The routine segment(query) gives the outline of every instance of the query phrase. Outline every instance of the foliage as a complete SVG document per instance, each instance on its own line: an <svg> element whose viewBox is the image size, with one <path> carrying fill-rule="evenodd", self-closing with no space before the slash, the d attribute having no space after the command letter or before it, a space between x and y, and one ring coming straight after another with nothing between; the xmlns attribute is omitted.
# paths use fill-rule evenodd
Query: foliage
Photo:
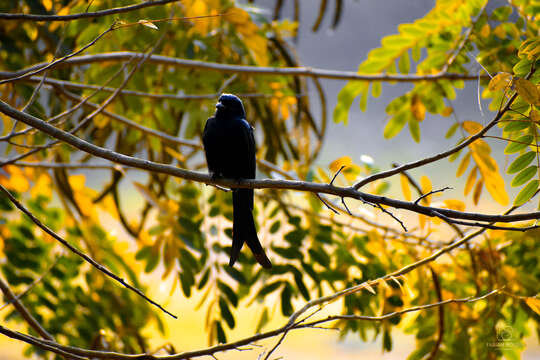
<svg viewBox="0 0 540 360"><path fill-rule="evenodd" d="M140 289L139 271L173 279L186 298L201 292L210 344L227 342L238 321L237 308L257 300L260 308L254 333L267 328L273 314L270 299L279 299L280 314L288 317L303 303L388 274L421 259L464 234L460 228L448 232L440 219L419 214L414 231L404 232L395 225L378 224L360 214L350 214L350 221L331 214L326 217L322 203L311 193L292 194L271 189L257 191L255 215L259 234L275 266L269 271L260 268L248 252L243 250L234 269L227 265L231 237L232 203L230 194L201 184L156 173L133 174L120 166L97 170L74 170L67 167L27 167L18 162L0 168L0 184L15 194L37 218L115 273L124 275ZM346 186L379 170L371 163L355 163L348 154L334 161L327 169L313 165L326 132L325 95L314 79L323 111L319 119L312 113L307 78L275 74L259 76L246 72L229 73L148 61L135 71L122 92L96 116L87 104L63 119L51 119L87 97L95 104L104 104L111 93L79 84L119 88L140 59L61 65L46 72L46 78L71 82L66 86L45 82L33 100L40 78L33 77L0 85L0 99L19 109L30 103L26 111L93 143L124 154L189 169L203 169L205 165L198 138L221 90L244 96L248 119L257 130L259 169L269 175ZM482 98L492 99L489 110L498 111L503 101L517 94L512 106L500 118L497 138L508 143L504 151L510 160L505 172L513 176L511 186L521 189L515 198L508 196L498 160L486 136L449 157L452 162L460 158L456 178L468 172L463 199L443 198L441 207L464 212L466 195L478 204L484 187L498 204L526 204L537 192L540 179L538 145L540 94L538 5L534 1L516 0L495 9L482 0L439 0L428 14L412 23L398 25L398 33L381 39L381 47L371 50L357 71L361 74L382 76L375 80L349 81L339 93L333 121L347 125L351 104L359 97L361 110L382 93L385 76L402 75L412 88L386 105L388 121L382 135L390 140L407 126L414 141L421 142L421 122L445 119L459 111L450 105L465 80L448 74L477 77L476 62L494 77L478 76ZM471 358L518 358L532 325L540 332L540 306L536 297L540 283L538 229L525 232L489 230L474 242L458 248L445 257L402 276L342 298L342 314L375 316L448 299L473 297L504 288L499 295L474 303L460 303L382 321L338 320L343 335L355 333L363 340L381 337L384 351L392 351L392 329L398 328L417 337L417 346L409 359L420 359L432 354L444 359L469 354ZM139 297L116 284L61 247L0 196L0 270L17 294L44 273L43 279L22 299L25 306L54 337L74 346L131 353L146 352L149 341L143 331L150 321L161 327L160 315ZM291 67L299 65L288 39L296 33L297 23L287 19L270 21L255 9L227 0L185 1L118 14L114 29L84 52L92 55L119 51L148 52L176 59L235 65ZM114 23L112 15L66 22L0 21L0 65L3 71L14 71L67 55L87 45ZM27 154L25 161L82 165L93 162L91 156L62 144L51 144L45 134L33 131L11 138L12 133L26 128L3 114L2 144L7 159ZM87 11L87 2L23 0L0 6L1 12L67 15ZM419 184L402 172L400 185L406 201L422 195L434 190L429 177L422 177ZM460 144L485 128L475 121L457 121L446 132L447 139L457 136ZM127 232L136 255L126 257L125 241L112 235L104 219ZM487 347L506 327L511 327L513 347ZM129 5L130 1L95 0L90 4L93 11ZM383 179L370 183L363 191L388 195L389 183ZM15 310L2 313L3 318L24 321ZM440 193L424 197L420 204L430 206ZM142 206L124 205L128 197L137 197ZM29 349L40 357L51 357L40 349ZM167 140L161 134L185 140L181 143ZM140 128L158 130L158 136ZM124 186L136 189L125 195Z"/></svg>

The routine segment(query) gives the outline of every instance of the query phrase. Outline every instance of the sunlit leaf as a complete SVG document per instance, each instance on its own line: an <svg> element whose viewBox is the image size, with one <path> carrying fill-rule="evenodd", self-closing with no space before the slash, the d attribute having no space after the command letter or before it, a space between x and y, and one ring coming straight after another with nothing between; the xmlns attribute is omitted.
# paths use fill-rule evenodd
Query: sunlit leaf
<svg viewBox="0 0 540 360"><path fill-rule="evenodd" d="M512 162L508 168L507 172L508 174L512 174L520 171L530 164L532 160L536 157L536 153L531 151L528 152L523 154L518 157Z"/></svg>
<svg viewBox="0 0 540 360"><path fill-rule="evenodd" d="M518 206L523 204L529 200L534 194L538 188L539 184L539 180L532 180L519 192L514 201L514 206Z"/></svg>

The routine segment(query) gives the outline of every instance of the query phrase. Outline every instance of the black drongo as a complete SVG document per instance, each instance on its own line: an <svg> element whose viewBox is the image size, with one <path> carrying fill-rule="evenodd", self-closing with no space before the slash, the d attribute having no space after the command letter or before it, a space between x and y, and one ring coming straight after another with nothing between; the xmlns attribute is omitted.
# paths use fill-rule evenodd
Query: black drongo
<svg viewBox="0 0 540 360"><path fill-rule="evenodd" d="M253 129L245 118L245 112L242 101L236 96L231 94L222 94L217 102L215 114L207 120L202 137L207 162L210 174L214 177L232 178L237 180L244 179L254 179L256 174L256 160L255 156L256 150ZM253 189L244 189L238 188L232 190L233 202L233 239L229 265L233 266L245 241L260 265L266 268L270 268L271 264L259 241L252 213L253 209L253 200L254 194Z"/></svg>

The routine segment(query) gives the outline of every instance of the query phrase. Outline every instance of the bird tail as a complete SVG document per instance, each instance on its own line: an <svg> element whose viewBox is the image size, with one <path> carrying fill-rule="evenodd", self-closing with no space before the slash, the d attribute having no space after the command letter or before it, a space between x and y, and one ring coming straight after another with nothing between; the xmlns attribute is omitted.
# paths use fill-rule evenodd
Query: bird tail
<svg viewBox="0 0 540 360"><path fill-rule="evenodd" d="M258 263L264 268L271 268L271 263L264 251L259 241L252 212L253 206L253 189L234 189L232 194L233 198L233 242L230 257L229 266L233 266L237 259L244 242L246 242Z"/></svg>

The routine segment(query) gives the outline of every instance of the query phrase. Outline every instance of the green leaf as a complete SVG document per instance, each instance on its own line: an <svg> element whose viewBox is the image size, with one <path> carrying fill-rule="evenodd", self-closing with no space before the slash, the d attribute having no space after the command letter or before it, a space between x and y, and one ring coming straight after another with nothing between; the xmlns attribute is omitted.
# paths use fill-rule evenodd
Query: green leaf
<svg viewBox="0 0 540 360"><path fill-rule="evenodd" d="M203 275L200 280L197 289L199 290L203 288L206 284L209 278L210 272L210 268L208 268Z"/></svg>
<svg viewBox="0 0 540 360"><path fill-rule="evenodd" d="M219 289L222 293L226 295L230 302L234 307L237 307L238 303L238 297L231 287L230 287L222 281L218 280L217 284Z"/></svg>
<svg viewBox="0 0 540 360"><path fill-rule="evenodd" d="M505 147L504 152L504 154L510 154L515 153L525 148L534 142L534 137L531 135L525 135L520 137L514 141L509 142L509 144Z"/></svg>
<svg viewBox="0 0 540 360"><path fill-rule="evenodd" d="M536 153L531 151L528 152L523 154L518 157L512 162L508 168L507 173L510 174L516 173L520 171L530 164L531 161L536 157Z"/></svg>
<svg viewBox="0 0 540 360"><path fill-rule="evenodd" d="M516 187L521 185L525 183L529 180L537 173L538 168L535 164L534 166L530 166L527 168L518 173L514 178L511 183L511 186Z"/></svg>
<svg viewBox="0 0 540 360"><path fill-rule="evenodd" d="M517 120L509 121L507 125L502 129L506 132L512 132L522 130L526 128L530 125L530 121L525 119L521 121Z"/></svg>
<svg viewBox="0 0 540 360"><path fill-rule="evenodd" d="M382 86L381 82L377 81L373 81L371 85L371 93L374 98L378 98L381 95L382 91Z"/></svg>
<svg viewBox="0 0 540 360"><path fill-rule="evenodd" d="M218 302L222 318L225 320L229 328L232 329L235 327L235 320L231 312L227 303L224 298L220 297Z"/></svg>
<svg viewBox="0 0 540 360"><path fill-rule="evenodd" d="M408 51L405 51L401 57L400 58L398 63L398 67L399 71L403 74L408 74L410 70L410 59Z"/></svg>
<svg viewBox="0 0 540 360"><path fill-rule="evenodd" d="M390 119L385 127L383 135L386 139L390 139L396 136L403 128L407 122L410 115L406 110L402 110Z"/></svg>
<svg viewBox="0 0 540 360"><path fill-rule="evenodd" d="M227 265L225 266L223 266L223 268L233 279L242 284L244 284L247 282L245 277L244 274L235 268L234 268Z"/></svg>
<svg viewBox="0 0 540 360"><path fill-rule="evenodd" d="M303 277L299 270L293 273L295 274L294 275L295 281L298 289L306 301L310 301L310 295L308 290L303 280Z"/></svg>
<svg viewBox="0 0 540 360"><path fill-rule="evenodd" d="M278 289L283 283L283 282L279 280L280 281L276 281L265 286L258 292L257 297L259 298L263 298L267 295Z"/></svg>
<svg viewBox="0 0 540 360"><path fill-rule="evenodd" d="M459 127L459 123L456 122L450 127L445 135L445 138L448 139L452 137L455 133L456 131Z"/></svg>
<svg viewBox="0 0 540 360"><path fill-rule="evenodd" d="M415 142L419 143L420 141L420 131L419 122L414 119L411 117L409 120L409 130L412 137Z"/></svg>
<svg viewBox="0 0 540 360"><path fill-rule="evenodd" d="M219 343L226 343L227 341L227 339L223 328L220 321L215 321L215 325L216 329L217 339Z"/></svg>
<svg viewBox="0 0 540 360"><path fill-rule="evenodd" d="M513 70L514 76L521 77L525 77L531 69L532 61L526 58L522 58L513 68Z"/></svg>
<svg viewBox="0 0 540 360"><path fill-rule="evenodd" d="M514 206L519 206L523 204L529 200L534 194L538 188L539 182L538 180L532 180L519 192L514 201Z"/></svg>
<svg viewBox="0 0 540 360"><path fill-rule="evenodd" d="M293 310L291 301L292 295L292 291L291 287L287 282L286 285L281 293L281 310L283 315L285 316L289 316L292 314Z"/></svg>
<svg viewBox="0 0 540 360"><path fill-rule="evenodd" d="M349 82L346 86L342 88L337 97L337 104L334 110L333 119L335 123L342 123L346 125L348 122L348 118L349 110L355 98L360 94L368 89L369 83L365 82Z"/></svg>
<svg viewBox="0 0 540 360"><path fill-rule="evenodd" d="M281 221L280 220L276 220L271 226L269 230L270 233L272 234L276 233L279 229L281 225Z"/></svg>

